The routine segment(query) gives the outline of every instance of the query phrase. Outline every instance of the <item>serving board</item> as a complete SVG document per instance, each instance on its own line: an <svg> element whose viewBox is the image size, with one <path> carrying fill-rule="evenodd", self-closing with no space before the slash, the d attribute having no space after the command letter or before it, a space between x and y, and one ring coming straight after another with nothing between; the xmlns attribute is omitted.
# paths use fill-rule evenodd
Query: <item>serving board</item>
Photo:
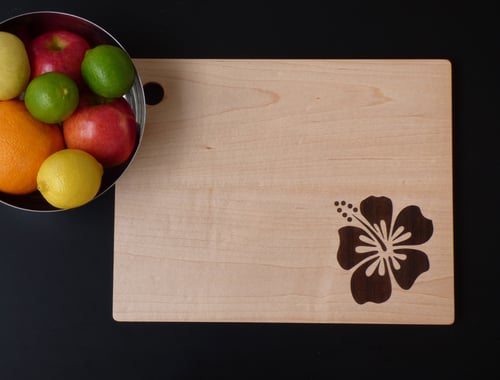
<svg viewBox="0 0 500 380"><path fill-rule="evenodd" d="M141 147L130 168L115 186L115 206L113 317L119 321L279 322L308 323L453 324L454 318L451 64L445 60L252 60L134 59L143 83L161 84L166 95L159 104L147 106L147 121Z"/></svg>

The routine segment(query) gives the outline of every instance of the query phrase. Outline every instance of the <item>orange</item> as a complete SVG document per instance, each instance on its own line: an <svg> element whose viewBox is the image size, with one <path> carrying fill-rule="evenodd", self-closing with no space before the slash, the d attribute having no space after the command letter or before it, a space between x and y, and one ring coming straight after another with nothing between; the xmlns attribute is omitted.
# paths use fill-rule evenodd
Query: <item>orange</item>
<svg viewBox="0 0 500 380"><path fill-rule="evenodd" d="M22 101L17 100L0 101L0 192L12 194L27 194L37 190L37 173L43 161L53 153L64 148L64 142L62 132L57 124L47 124L37 120L29 113Z"/></svg>

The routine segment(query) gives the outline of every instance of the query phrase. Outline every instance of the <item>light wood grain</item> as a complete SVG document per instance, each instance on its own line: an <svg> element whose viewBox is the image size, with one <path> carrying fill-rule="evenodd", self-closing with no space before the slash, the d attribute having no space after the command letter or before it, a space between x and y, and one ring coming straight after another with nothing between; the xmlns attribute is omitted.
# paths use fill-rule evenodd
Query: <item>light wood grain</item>
<svg viewBox="0 0 500 380"><path fill-rule="evenodd" d="M167 93L163 102L147 108L147 123L141 148L130 168L116 186L113 315L119 321L203 321L448 324L454 321L453 256L451 63L441 60L229 60L135 59L143 82L159 82ZM394 285L390 299L380 304L354 302L350 289L351 270L343 270L337 260L340 227L346 224L333 202L343 200L357 204L371 195L392 198L395 213L409 205L418 205L426 217L432 219L435 233L421 248L428 255L430 266L407 291Z"/></svg>

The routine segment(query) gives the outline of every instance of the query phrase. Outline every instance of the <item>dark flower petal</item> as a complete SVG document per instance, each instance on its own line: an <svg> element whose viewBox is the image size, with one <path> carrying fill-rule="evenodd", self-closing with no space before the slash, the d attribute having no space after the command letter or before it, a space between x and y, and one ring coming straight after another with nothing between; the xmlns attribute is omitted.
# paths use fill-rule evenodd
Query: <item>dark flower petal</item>
<svg viewBox="0 0 500 380"><path fill-rule="evenodd" d="M404 260L395 256L389 259L393 275L400 287L407 290L411 287L419 275L428 270L430 266L427 255L421 251L413 249L397 249L393 251L397 254L402 254L406 256ZM396 265L400 267L396 269L393 259L397 261Z"/></svg>
<svg viewBox="0 0 500 380"><path fill-rule="evenodd" d="M408 232L412 234L406 239L393 244L394 246L409 245L417 245L422 244L429 240L433 233L433 224L431 220L424 217L419 207L411 205L404 208L397 216L393 229L395 233L400 227L404 228L403 234ZM393 236L393 239L397 240L397 236Z"/></svg>
<svg viewBox="0 0 500 380"><path fill-rule="evenodd" d="M360 265L355 271L351 279L351 290L354 300L359 304L363 304L367 302L381 303L386 301L391 296L392 288L388 269L385 260L377 257ZM369 276L366 274L367 269L378 259L378 266L383 265L385 266L382 276L379 272L378 267Z"/></svg>
<svg viewBox="0 0 500 380"><path fill-rule="evenodd" d="M367 257L378 253L375 241L372 246L371 244L361 241L360 236L366 236L369 240L373 241L370 235L360 228L351 226L347 226L339 229L339 234L340 242L337 254L337 259L340 265L344 269L351 269ZM359 246L368 247L367 252L360 253L356 252L356 247L361 247ZM373 250L368 249L373 246Z"/></svg>
<svg viewBox="0 0 500 380"><path fill-rule="evenodd" d="M385 229L380 228L380 231L387 237L392 221L392 216L393 212L392 201L388 198L383 196L379 197L374 196L370 196L362 201L360 204L360 211L367 221L373 226L377 225L380 227L382 219L385 223Z"/></svg>

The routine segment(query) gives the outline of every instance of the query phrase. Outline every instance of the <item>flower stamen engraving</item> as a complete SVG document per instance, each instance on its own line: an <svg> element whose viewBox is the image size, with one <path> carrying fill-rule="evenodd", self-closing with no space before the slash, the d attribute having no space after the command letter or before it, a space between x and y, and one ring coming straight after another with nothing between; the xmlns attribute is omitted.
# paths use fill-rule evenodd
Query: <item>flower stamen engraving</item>
<svg viewBox="0 0 500 380"><path fill-rule="evenodd" d="M411 288L417 278L429 269L430 265L427 255L415 247L428 241L433 233L433 224L431 220L424 217L419 207L413 205L403 208L393 221L393 207L390 198L370 196L362 201L358 207L345 201L335 201L336 211L350 224L339 229L340 244L337 253L337 259L341 267L346 270L353 270L351 281L351 292L355 301L360 304L368 302L381 303L387 301L392 293L392 283L396 283L403 289L407 290Z"/></svg>

